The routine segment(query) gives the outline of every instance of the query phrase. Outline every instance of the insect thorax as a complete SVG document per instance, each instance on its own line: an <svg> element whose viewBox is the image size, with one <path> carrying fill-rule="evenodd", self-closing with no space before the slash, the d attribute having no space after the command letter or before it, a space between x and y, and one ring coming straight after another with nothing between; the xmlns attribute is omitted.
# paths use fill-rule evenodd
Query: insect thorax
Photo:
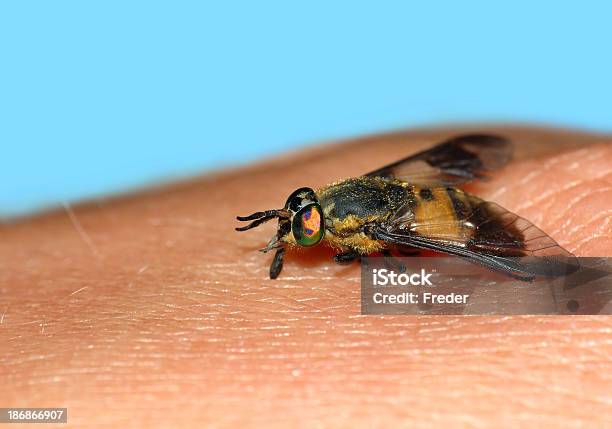
<svg viewBox="0 0 612 429"><path fill-rule="evenodd" d="M364 223L385 220L399 209L410 205L410 193L405 183L397 180L378 178L361 177L349 179L329 185L317 191L327 222L333 225L345 224L345 229L358 228Z"/></svg>

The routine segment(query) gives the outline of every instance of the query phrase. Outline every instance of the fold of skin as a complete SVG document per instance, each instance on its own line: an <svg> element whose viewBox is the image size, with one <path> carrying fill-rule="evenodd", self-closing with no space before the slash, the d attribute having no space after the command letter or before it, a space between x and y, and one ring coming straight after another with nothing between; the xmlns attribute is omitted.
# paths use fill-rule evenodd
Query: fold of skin
<svg viewBox="0 0 612 429"><path fill-rule="evenodd" d="M222 427L318 427L384 426L389 427L603 427L612 420L612 317L600 316L547 317L359 316L359 265L339 266L332 263L333 250L323 247L288 251L283 272L277 281L267 279L271 256L257 252L275 232L275 221L245 233L234 232L235 216L282 206L291 191L302 186L314 187L371 170L460 132L498 132L516 142L516 159L488 182L469 185L468 190L529 219L577 256L612 256L612 138L563 130L491 127L405 132L316 147L251 166L144 193L83 205L6 223L0 229L0 406L68 407L69 424L87 428L110 423L122 427L200 427L213 424Z"/></svg>

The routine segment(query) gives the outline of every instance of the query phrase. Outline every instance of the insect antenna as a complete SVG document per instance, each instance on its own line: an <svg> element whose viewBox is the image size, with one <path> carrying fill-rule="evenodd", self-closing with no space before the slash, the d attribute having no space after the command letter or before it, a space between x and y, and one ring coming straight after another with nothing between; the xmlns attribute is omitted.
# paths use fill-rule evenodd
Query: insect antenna
<svg viewBox="0 0 612 429"><path fill-rule="evenodd" d="M277 210L269 210L262 212L257 212L252 214L248 216L238 216L236 220L243 221L255 220L247 225L243 227L234 228L238 231L245 231L256 227L263 223L274 218L286 218L290 217L289 212L284 209Z"/></svg>

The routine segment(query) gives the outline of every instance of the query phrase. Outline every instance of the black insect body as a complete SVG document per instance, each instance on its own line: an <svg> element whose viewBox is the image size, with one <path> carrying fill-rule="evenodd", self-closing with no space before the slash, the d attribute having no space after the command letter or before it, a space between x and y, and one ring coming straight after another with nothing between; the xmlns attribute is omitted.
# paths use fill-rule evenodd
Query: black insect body
<svg viewBox="0 0 612 429"><path fill-rule="evenodd" d="M282 269L285 246L298 246L309 247L325 241L340 251L334 258L338 263L347 263L361 256L377 252L387 253L392 249L404 253L419 249L427 249L463 257L518 278L528 280L536 275L561 276L577 270L575 258L534 225L494 203L485 201L460 189L455 186L484 177L487 173L505 165L511 157L511 145L506 139L489 135L464 135L449 140L427 150L408 157L362 176L333 183L315 191L310 188L300 188L290 195L283 209L258 212L246 217L237 217L241 221L254 221L236 230L241 231L248 230L274 218L279 220L277 233L262 251L277 250L270 269L270 278L276 278Z"/></svg>

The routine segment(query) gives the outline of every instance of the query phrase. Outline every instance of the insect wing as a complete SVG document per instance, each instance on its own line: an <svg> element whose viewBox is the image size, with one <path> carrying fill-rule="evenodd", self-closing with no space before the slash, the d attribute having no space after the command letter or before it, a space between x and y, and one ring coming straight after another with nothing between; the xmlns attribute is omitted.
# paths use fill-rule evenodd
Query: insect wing
<svg viewBox="0 0 612 429"><path fill-rule="evenodd" d="M482 134L471 134L453 138L424 151L410 156L366 174L366 176L373 177L399 178L403 180L430 186L435 185L454 185L471 181L480 178L485 178L487 173L500 168L508 162L512 155L512 147L509 141L501 137Z"/></svg>
<svg viewBox="0 0 612 429"><path fill-rule="evenodd" d="M560 276L572 273L579 268L577 260L573 255L561 247L549 236L530 222L508 211L495 203L483 201L475 197L471 197L471 204L465 205L451 216L447 214L432 216L417 221L414 216L400 214L384 225L378 226L375 232L377 238L397 245L424 248L468 258L485 265L517 276L521 273L529 275Z"/></svg>

